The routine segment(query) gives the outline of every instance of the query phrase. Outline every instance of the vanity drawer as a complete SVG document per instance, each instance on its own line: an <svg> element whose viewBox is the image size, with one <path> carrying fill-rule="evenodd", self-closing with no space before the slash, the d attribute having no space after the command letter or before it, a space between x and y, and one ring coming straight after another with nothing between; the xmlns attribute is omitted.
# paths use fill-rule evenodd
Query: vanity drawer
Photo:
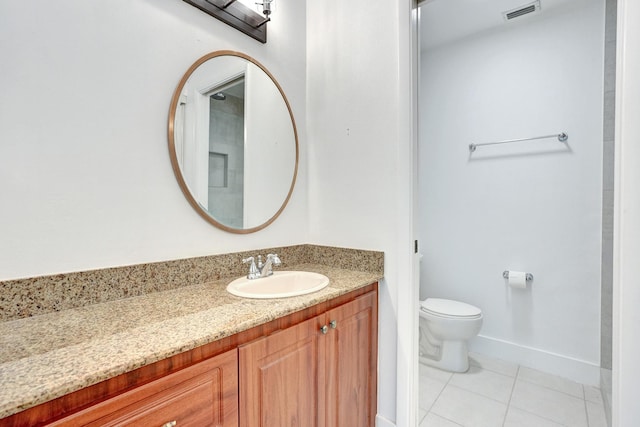
<svg viewBox="0 0 640 427"><path fill-rule="evenodd" d="M237 410L238 382L237 375L237 350L232 350L112 398L51 424L55 426L139 426L174 427L193 426L238 427Z"/></svg>

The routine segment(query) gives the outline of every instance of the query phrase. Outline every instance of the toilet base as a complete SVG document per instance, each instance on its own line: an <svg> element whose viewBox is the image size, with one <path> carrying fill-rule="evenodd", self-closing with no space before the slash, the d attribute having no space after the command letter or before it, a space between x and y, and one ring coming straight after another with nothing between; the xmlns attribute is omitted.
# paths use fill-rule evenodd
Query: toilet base
<svg viewBox="0 0 640 427"><path fill-rule="evenodd" d="M421 354L419 358L421 363L447 371L460 373L467 372L469 368L468 350L466 341L446 341L441 343L440 354L439 359L432 358Z"/></svg>

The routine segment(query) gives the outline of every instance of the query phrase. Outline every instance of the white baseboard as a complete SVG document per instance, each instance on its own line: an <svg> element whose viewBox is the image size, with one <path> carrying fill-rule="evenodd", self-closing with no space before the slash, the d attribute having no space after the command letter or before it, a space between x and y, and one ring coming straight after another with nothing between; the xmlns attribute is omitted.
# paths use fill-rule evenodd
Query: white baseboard
<svg viewBox="0 0 640 427"><path fill-rule="evenodd" d="M396 425L392 422L382 416L378 414L376 416L376 424L375 422L376 427L396 427Z"/></svg>
<svg viewBox="0 0 640 427"><path fill-rule="evenodd" d="M550 352L490 337L480 335L469 341L469 350L475 352L545 372L563 377L579 383L600 387L600 368L598 364Z"/></svg>

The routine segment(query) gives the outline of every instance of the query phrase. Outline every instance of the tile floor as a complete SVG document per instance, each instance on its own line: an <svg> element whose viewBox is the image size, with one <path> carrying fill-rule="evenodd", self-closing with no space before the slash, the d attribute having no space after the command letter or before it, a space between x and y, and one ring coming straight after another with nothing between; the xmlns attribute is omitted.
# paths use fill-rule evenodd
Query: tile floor
<svg viewBox="0 0 640 427"><path fill-rule="evenodd" d="M470 370L462 374L454 374L420 364L420 427L556 427L560 426L579 427L607 427L602 397L599 389L595 387L579 384L566 379L514 364L472 353L470 357Z"/></svg>

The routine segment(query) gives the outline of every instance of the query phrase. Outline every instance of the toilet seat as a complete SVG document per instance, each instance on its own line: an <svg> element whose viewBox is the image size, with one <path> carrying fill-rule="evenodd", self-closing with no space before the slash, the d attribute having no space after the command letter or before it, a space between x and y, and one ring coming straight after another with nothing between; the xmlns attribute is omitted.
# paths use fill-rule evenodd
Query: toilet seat
<svg viewBox="0 0 640 427"><path fill-rule="evenodd" d="M475 319L482 317L482 311L478 308L472 305L457 301L435 298L428 298L420 303L422 311L431 315L446 318L452 318Z"/></svg>

